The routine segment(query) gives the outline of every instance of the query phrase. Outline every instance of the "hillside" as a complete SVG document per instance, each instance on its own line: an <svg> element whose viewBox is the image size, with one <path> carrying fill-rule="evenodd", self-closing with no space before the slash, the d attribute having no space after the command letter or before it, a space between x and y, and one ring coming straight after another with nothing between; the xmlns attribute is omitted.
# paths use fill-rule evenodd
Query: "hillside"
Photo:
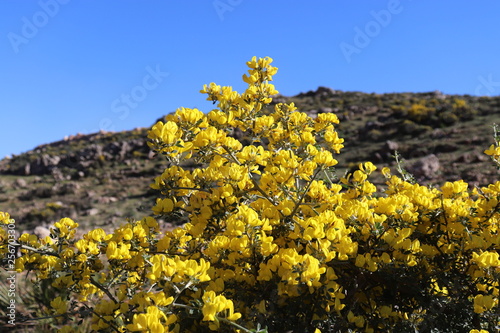
<svg viewBox="0 0 500 333"><path fill-rule="evenodd" d="M370 160L380 168L394 165L394 152L396 149L405 161L405 167L412 172L420 183L438 186L446 181L463 179L473 186L480 186L499 179L500 174L483 151L493 143L493 123L500 123L500 97L482 97L445 95L439 92L421 93L369 94L364 93L335 91L328 88L321 87L316 90L290 97L277 96L272 103L294 102L298 109L311 114L333 112L337 114L341 122L337 128L339 133L345 140L345 147L339 156L338 176L342 177L346 171L356 167L359 162ZM85 228L100 226L107 230L129 219L135 219L148 214L156 196L148 187L153 178L161 173L166 163L160 155L155 157L146 144L147 129L138 128L131 131L73 136L57 142L42 145L26 153L0 161L0 211L8 211L16 220L20 231L34 231L36 227L46 227L60 218L66 216L73 218ZM383 184L379 174L373 180L376 185ZM39 228L35 232L47 231Z"/></svg>

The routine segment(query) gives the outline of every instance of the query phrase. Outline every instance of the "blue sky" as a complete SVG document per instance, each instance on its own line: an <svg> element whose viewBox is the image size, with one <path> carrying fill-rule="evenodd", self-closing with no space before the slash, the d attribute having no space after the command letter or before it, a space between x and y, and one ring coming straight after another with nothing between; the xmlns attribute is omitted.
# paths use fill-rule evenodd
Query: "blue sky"
<svg viewBox="0 0 500 333"><path fill-rule="evenodd" d="M40 144L59 140L68 135L94 132L100 129L120 131L149 126L159 117L181 107L196 107L205 112L213 107L199 91L203 84L214 82L244 90L241 77L246 71L245 63L253 56L271 56L279 70L274 83L281 94L288 96L325 86L344 91L383 92L421 92L439 90L447 94L500 95L500 2L491 0L478 2L462 0L448 1L401 0L367 1L339 0L333 1L247 0L151 1L45 0L0 0L0 111L2 122L0 133L0 157L29 150Z"/></svg>

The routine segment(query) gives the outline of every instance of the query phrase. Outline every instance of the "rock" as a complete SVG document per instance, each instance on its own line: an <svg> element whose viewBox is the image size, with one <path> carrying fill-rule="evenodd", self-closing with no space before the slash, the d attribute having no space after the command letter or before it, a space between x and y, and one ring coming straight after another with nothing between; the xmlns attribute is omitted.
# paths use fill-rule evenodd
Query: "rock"
<svg viewBox="0 0 500 333"><path fill-rule="evenodd" d="M320 107L318 111L318 113L332 113L333 111L333 109L329 107Z"/></svg>
<svg viewBox="0 0 500 333"><path fill-rule="evenodd" d="M99 144L91 144L86 148L78 152L76 158L80 161L84 161L95 160L99 158L99 156L103 155L103 146Z"/></svg>
<svg viewBox="0 0 500 333"><path fill-rule="evenodd" d="M59 168L55 168L51 170L51 173L55 181L58 182L62 181L66 179L66 177L63 173Z"/></svg>
<svg viewBox="0 0 500 333"><path fill-rule="evenodd" d="M42 226L38 226L33 230L33 234L37 236L38 238L42 239L46 237L50 237L50 230L47 228Z"/></svg>
<svg viewBox="0 0 500 333"><path fill-rule="evenodd" d="M92 208L86 211L86 215L90 216L94 216L98 214L99 214L100 210L99 212L99 209L95 208Z"/></svg>
<svg viewBox="0 0 500 333"><path fill-rule="evenodd" d="M54 156L46 155L47 154L43 155L45 157L43 161L43 164L48 167L51 166L57 166L61 160L61 157L60 157L56 155Z"/></svg>
<svg viewBox="0 0 500 333"><path fill-rule="evenodd" d="M378 130L382 128L383 127L383 123L376 121L367 121L365 124L364 130L362 131L368 131L373 129L377 129Z"/></svg>
<svg viewBox="0 0 500 333"><path fill-rule="evenodd" d="M353 112L354 113L359 113L361 110L359 106L355 105L352 105L348 107L348 110Z"/></svg>
<svg viewBox="0 0 500 333"><path fill-rule="evenodd" d="M472 151L474 152L470 152L463 154L456 159L456 162L468 164L472 163L483 162L488 160L488 156L487 156L476 151Z"/></svg>
<svg viewBox="0 0 500 333"><path fill-rule="evenodd" d="M67 183L61 184L58 189L58 194L62 195L75 194L79 191L80 187L81 187L80 184L73 182L69 182Z"/></svg>
<svg viewBox="0 0 500 333"><path fill-rule="evenodd" d="M123 160L126 158L127 154L127 153L131 151L131 147L128 143L128 142L125 141L121 143L121 145L119 153L119 160Z"/></svg>
<svg viewBox="0 0 500 333"><path fill-rule="evenodd" d="M441 139L445 137L446 137L446 133L441 129L438 128L433 130L430 135L432 139Z"/></svg>
<svg viewBox="0 0 500 333"><path fill-rule="evenodd" d="M442 99L440 100L446 99L447 95L442 93L441 91L437 90L435 90L435 91L431 93L436 99Z"/></svg>
<svg viewBox="0 0 500 333"><path fill-rule="evenodd" d="M326 87L319 86L315 93L320 96L324 96L326 97L335 95L335 91L330 88Z"/></svg>
<svg viewBox="0 0 500 333"><path fill-rule="evenodd" d="M84 171L79 170L79 171L76 172L69 176L69 179L72 180L78 180L84 178L86 175Z"/></svg>
<svg viewBox="0 0 500 333"><path fill-rule="evenodd" d="M86 161L81 161L77 163L74 167L75 168L81 171L81 170L85 170L87 169L94 164L94 161L92 160L84 160Z"/></svg>
<svg viewBox="0 0 500 333"><path fill-rule="evenodd" d="M117 201L119 200L115 197L101 197L97 200L99 204L107 204L112 203Z"/></svg>
<svg viewBox="0 0 500 333"><path fill-rule="evenodd" d="M86 192L85 197L90 198L94 198L96 196L96 192L91 190L90 190Z"/></svg>
<svg viewBox="0 0 500 333"><path fill-rule="evenodd" d="M387 140L384 144L379 150L374 153L373 158L380 162L393 160L393 157L395 153L395 151L399 151L401 149L400 145L396 142L395 141Z"/></svg>
<svg viewBox="0 0 500 333"><path fill-rule="evenodd" d="M399 144L397 142L389 140L387 140L384 145L384 149L389 152L391 152L393 153L399 149Z"/></svg>
<svg viewBox="0 0 500 333"><path fill-rule="evenodd" d="M47 174L60 163L61 157L57 156L53 156L46 154L41 154L33 163L27 164L24 168L24 174L27 175L33 174L38 175Z"/></svg>
<svg viewBox="0 0 500 333"><path fill-rule="evenodd" d="M17 178L14 183L14 186L18 188L25 188L27 187L27 183L26 180L21 178Z"/></svg>
<svg viewBox="0 0 500 333"><path fill-rule="evenodd" d="M441 167L438 157L433 154L423 157L408 167L408 171L412 174L419 179L430 179L434 178Z"/></svg>

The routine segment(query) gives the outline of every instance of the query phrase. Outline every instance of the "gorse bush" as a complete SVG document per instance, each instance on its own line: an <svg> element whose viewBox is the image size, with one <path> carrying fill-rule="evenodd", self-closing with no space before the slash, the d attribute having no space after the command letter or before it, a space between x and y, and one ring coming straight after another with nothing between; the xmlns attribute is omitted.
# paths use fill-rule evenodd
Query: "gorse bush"
<svg viewBox="0 0 500 333"><path fill-rule="evenodd" d="M388 168L381 170L388 182L382 194L368 179L377 168L370 162L362 163L355 171L338 180L333 170L344 143L335 130L338 119L334 113L320 114L314 119L289 104L269 105L277 90L269 82L277 71L270 58L254 59L248 62L249 74L242 77L249 87L242 93L211 83L201 90L218 107L206 114L196 109L181 108L153 126L148 135L149 146L165 157L169 164L151 186L159 194L150 216L126 223L111 233L97 228L76 239L77 223L66 217L55 223L49 237L42 239L26 234L19 236L20 254L15 263L16 272L33 271L36 281L50 280L53 288L65 292L51 301L50 314L65 332L77 331L79 319L91 315L92 330L107 332L389 332L493 332L499 330L500 229L500 181L483 188L470 190L464 181L449 182L438 188L425 187L391 174ZM161 219L189 221L172 231L161 232ZM486 152L500 165L500 144L497 136L495 142ZM245 146L231 135L237 129L252 142ZM2 235L2 254L7 255L8 233L6 227ZM196 168L181 168L187 158L195 162ZM1 215L4 224L14 223L8 214Z"/></svg>
<svg viewBox="0 0 500 333"><path fill-rule="evenodd" d="M390 108L396 117L405 118L406 122L410 121L420 125L426 125L434 128L437 127L449 126L460 120L471 120L479 113L473 106L468 104L466 100L460 99L454 97L439 101L435 99L414 99L412 103L406 101L401 105L391 105Z"/></svg>

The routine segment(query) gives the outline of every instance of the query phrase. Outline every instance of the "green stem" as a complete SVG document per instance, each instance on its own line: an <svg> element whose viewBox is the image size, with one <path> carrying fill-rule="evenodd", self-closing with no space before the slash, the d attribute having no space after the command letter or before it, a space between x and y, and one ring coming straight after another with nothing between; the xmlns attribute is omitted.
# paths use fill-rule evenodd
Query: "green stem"
<svg viewBox="0 0 500 333"><path fill-rule="evenodd" d="M217 319L220 321L224 322L237 328L243 331L244 332L248 333L252 333L252 331L234 322L222 317L218 317L217 315Z"/></svg>
<svg viewBox="0 0 500 333"><path fill-rule="evenodd" d="M305 197L309 190L312 183L323 169L324 168L319 168L315 173L312 178L308 183L306 189L305 189L297 203L295 205L294 209L290 215L290 218L292 218L296 213L299 207L302 203Z"/></svg>
<svg viewBox="0 0 500 333"><path fill-rule="evenodd" d="M45 255L49 255L54 256L58 258L60 258L59 254L58 253L42 251L38 249L25 245L21 245L21 248L29 250L33 252Z"/></svg>
<svg viewBox="0 0 500 333"><path fill-rule="evenodd" d="M89 279L91 283L92 284L105 293L110 299L111 300L116 304L120 303L118 302L110 292L110 291L103 286L99 283L100 282L95 281L92 277Z"/></svg>
<svg viewBox="0 0 500 333"><path fill-rule="evenodd" d="M209 193L211 193L210 191L202 188L198 188L182 187L169 187L168 190L186 190L201 191Z"/></svg>

